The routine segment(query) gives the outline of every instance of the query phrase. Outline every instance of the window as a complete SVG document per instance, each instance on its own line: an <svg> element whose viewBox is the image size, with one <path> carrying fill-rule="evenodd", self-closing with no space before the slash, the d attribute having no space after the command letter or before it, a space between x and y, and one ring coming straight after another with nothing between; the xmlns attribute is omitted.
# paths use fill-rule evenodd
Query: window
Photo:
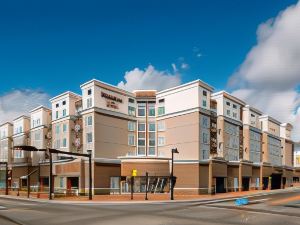
<svg viewBox="0 0 300 225"><path fill-rule="evenodd" d="M129 98L128 101L130 103L135 103L135 100L131 98Z"/></svg>
<svg viewBox="0 0 300 225"><path fill-rule="evenodd" d="M63 109L63 117L66 116L66 109Z"/></svg>
<svg viewBox="0 0 300 225"><path fill-rule="evenodd" d="M237 113L233 112L233 117L236 118L237 118Z"/></svg>
<svg viewBox="0 0 300 225"><path fill-rule="evenodd" d="M62 147L66 148L67 146L67 139L65 138L63 138L63 142Z"/></svg>
<svg viewBox="0 0 300 225"><path fill-rule="evenodd" d="M63 124L63 131L64 133L67 132L67 124Z"/></svg>
<svg viewBox="0 0 300 225"><path fill-rule="evenodd" d="M160 103L164 103L165 101L165 99L159 99L158 102Z"/></svg>
<svg viewBox="0 0 300 225"><path fill-rule="evenodd" d="M88 116L87 118L86 116L86 125L88 126L92 126L92 116Z"/></svg>
<svg viewBox="0 0 300 225"><path fill-rule="evenodd" d="M90 89L88 89L87 94L90 95L92 94L92 90Z"/></svg>
<svg viewBox="0 0 300 225"><path fill-rule="evenodd" d="M226 102L226 105L229 106L231 105L230 102Z"/></svg>
<svg viewBox="0 0 300 225"><path fill-rule="evenodd" d="M135 135L133 133L129 133L131 134L128 134L128 145L133 146L135 146Z"/></svg>
<svg viewBox="0 0 300 225"><path fill-rule="evenodd" d="M87 133L87 143L92 143L93 139L92 137L92 133L90 132L91 133Z"/></svg>
<svg viewBox="0 0 300 225"><path fill-rule="evenodd" d="M203 133L202 136L202 143L207 144L208 144L208 138L209 140L208 135L207 133Z"/></svg>
<svg viewBox="0 0 300 225"><path fill-rule="evenodd" d="M131 106L128 106L128 115L133 116L137 115L136 114L136 108Z"/></svg>
<svg viewBox="0 0 300 225"><path fill-rule="evenodd" d="M92 98L88 98L87 101L87 108L91 108L92 106Z"/></svg>
<svg viewBox="0 0 300 225"><path fill-rule="evenodd" d="M155 147L149 147L149 150L148 155L155 155Z"/></svg>
<svg viewBox="0 0 300 225"><path fill-rule="evenodd" d="M60 188L64 188L64 177L60 177Z"/></svg>
<svg viewBox="0 0 300 225"><path fill-rule="evenodd" d="M59 107L59 103L57 103L56 106L57 109Z"/></svg>
<svg viewBox="0 0 300 225"><path fill-rule="evenodd" d="M155 131L156 130L155 127L155 123L149 123L149 131L152 132L150 131Z"/></svg>
<svg viewBox="0 0 300 225"><path fill-rule="evenodd" d="M60 133L60 125L56 125L55 128L55 133L58 134Z"/></svg>
<svg viewBox="0 0 300 225"><path fill-rule="evenodd" d="M56 111L56 118L57 120L59 116L59 112L57 111Z"/></svg>
<svg viewBox="0 0 300 225"><path fill-rule="evenodd" d="M156 139L156 131L155 133L156 128L156 124L154 123L149 123L148 126L148 132L149 130L148 137L148 144L149 148L148 151L148 155L155 155L155 151Z"/></svg>
<svg viewBox="0 0 300 225"><path fill-rule="evenodd" d="M132 121L128 121L128 131L135 131L136 129L136 123Z"/></svg>
<svg viewBox="0 0 300 225"><path fill-rule="evenodd" d="M231 115L230 110L228 110L226 111L228 116L230 116Z"/></svg>
<svg viewBox="0 0 300 225"><path fill-rule="evenodd" d="M145 104L139 104L138 107L138 116L144 117L145 116L146 106Z"/></svg>
<svg viewBox="0 0 300 225"><path fill-rule="evenodd" d="M165 131L165 121L158 121L157 124L157 130L160 131Z"/></svg>
<svg viewBox="0 0 300 225"><path fill-rule="evenodd" d="M209 124L208 117L206 116L201 116L202 122L202 124L201 124L203 128L209 128Z"/></svg>
<svg viewBox="0 0 300 225"><path fill-rule="evenodd" d="M165 137L158 137L158 146L164 146L165 144Z"/></svg>
<svg viewBox="0 0 300 225"><path fill-rule="evenodd" d="M62 105L66 105L66 101L64 100L62 103Z"/></svg>
<svg viewBox="0 0 300 225"><path fill-rule="evenodd" d="M158 108L158 115L164 115L165 113L165 107L163 106L159 107Z"/></svg>
<svg viewBox="0 0 300 225"><path fill-rule="evenodd" d="M138 126L138 131L145 131L145 123L139 123Z"/></svg>
<svg viewBox="0 0 300 225"><path fill-rule="evenodd" d="M207 91L203 90L203 96L207 96Z"/></svg>
<svg viewBox="0 0 300 225"><path fill-rule="evenodd" d="M251 117L255 118L255 115L253 114L251 114Z"/></svg>
<svg viewBox="0 0 300 225"><path fill-rule="evenodd" d="M237 109L237 105L233 104L233 108L236 109Z"/></svg>
<svg viewBox="0 0 300 225"><path fill-rule="evenodd" d="M202 101L202 106L205 107L207 107L207 101L205 100Z"/></svg>
<svg viewBox="0 0 300 225"><path fill-rule="evenodd" d="M149 105L148 112L149 117L154 117L155 115L155 106L153 105Z"/></svg>
<svg viewBox="0 0 300 225"><path fill-rule="evenodd" d="M144 123L139 123L138 126L138 155L145 155L146 151L145 153L146 139L146 124Z"/></svg>

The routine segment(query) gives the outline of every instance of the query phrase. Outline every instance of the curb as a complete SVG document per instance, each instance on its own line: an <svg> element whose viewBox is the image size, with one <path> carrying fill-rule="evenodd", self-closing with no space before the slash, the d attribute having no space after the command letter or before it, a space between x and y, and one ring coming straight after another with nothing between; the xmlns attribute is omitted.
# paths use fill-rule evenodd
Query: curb
<svg viewBox="0 0 300 225"><path fill-rule="evenodd" d="M141 204L163 204L186 203L191 203L196 205L209 204L224 202L226 202L238 199L243 197L244 198L249 198L254 197L265 196L280 193L284 193L289 192L300 189L300 187L290 187L292 188L281 189L265 192L255 193L242 196L234 196L215 199L207 198L202 199L184 200L159 200L155 201L151 200L145 201L93 201L77 201L57 200L53 200L28 198L16 197L14 196L0 195L0 198L4 199L24 201L31 202L47 203L58 204L63 204L90 205L118 205Z"/></svg>

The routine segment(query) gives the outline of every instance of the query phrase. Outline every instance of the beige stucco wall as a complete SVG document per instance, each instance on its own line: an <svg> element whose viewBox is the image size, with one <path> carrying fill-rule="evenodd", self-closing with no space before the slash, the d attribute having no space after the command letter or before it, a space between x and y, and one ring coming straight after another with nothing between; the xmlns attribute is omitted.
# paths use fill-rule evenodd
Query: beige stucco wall
<svg viewBox="0 0 300 225"><path fill-rule="evenodd" d="M165 136L166 144L165 146L158 146L158 155L166 157L171 157L171 149L175 147L178 149L179 153L174 156L176 160L194 160L199 159L199 139L200 123L199 119L200 117L199 112L196 112L183 115L165 119L166 131L160 134Z"/></svg>
<svg viewBox="0 0 300 225"><path fill-rule="evenodd" d="M128 119L116 117L109 116L97 113L94 113L94 120L95 124L94 133L94 147L95 145L94 156L96 158L110 158L115 159L120 156L125 156L129 152L134 151L134 147L128 145Z"/></svg>

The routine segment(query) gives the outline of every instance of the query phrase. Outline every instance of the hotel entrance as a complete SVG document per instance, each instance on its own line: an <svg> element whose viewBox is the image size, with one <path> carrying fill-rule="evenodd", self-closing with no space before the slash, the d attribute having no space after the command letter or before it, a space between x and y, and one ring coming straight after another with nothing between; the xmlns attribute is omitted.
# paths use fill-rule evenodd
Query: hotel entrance
<svg viewBox="0 0 300 225"><path fill-rule="evenodd" d="M169 177L163 177L149 176L148 179L148 184L146 180L147 180L145 176L136 176L138 177L134 177L134 182L133 187L134 193L145 193L146 191L146 187L148 187L148 192L153 194L158 193L164 193L169 192ZM130 193L131 191L131 177L126 177L121 179L121 187L122 193Z"/></svg>
<svg viewBox="0 0 300 225"><path fill-rule="evenodd" d="M250 183L250 177L242 177L242 191L249 191Z"/></svg>
<svg viewBox="0 0 300 225"><path fill-rule="evenodd" d="M272 191L274 189L280 189L281 187L282 174L272 174L271 177L271 187Z"/></svg>
<svg viewBox="0 0 300 225"><path fill-rule="evenodd" d="M215 178L216 186L216 193L224 193L226 192L225 183L225 178L223 177L217 177Z"/></svg>

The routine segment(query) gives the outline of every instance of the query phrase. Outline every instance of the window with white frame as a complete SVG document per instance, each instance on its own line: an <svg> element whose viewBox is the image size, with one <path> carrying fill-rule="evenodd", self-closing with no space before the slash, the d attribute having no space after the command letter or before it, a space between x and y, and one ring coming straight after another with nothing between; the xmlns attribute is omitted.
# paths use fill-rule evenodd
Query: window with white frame
<svg viewBox="0 0 300 225"><path fill-rule="evenodd" d="M63 109L62 114L63 117L67 116L66 115L66 109Z"/></svg>
<svg viewBox="0 0 300 225"><path fill-rule="evenodd" d="M58 119L59 117L59 112L57 110L55 113L56 117L54 118Z"/></svg>
<svg viewBox="0 0 300 225"><path fill-rule="evenodd" d="M91 108L92 106L92 98L87 98L87 108Z"/></svg>
<svg viewBox="0 0 300 225"><path fill-rule="evenodd" d="M146 115L146 104L144 103L139 103L138 106L138 116L141 117L145 117Z"/></svg>
<svg viewBox="0 0 300 225"><path fill-rule="evenodd" d="M88 116L85 118L86 122L85 120L86 126L92 126L93 120L92 122L93 118L92 116Z"/></svg>
<svg viewBox="0 0 300 225"><path fill-rule="evenodd" d="M159 136L158 139L158 146L164 146L166 142L165 137L163 136Z"/></svg>
<svg viewBox="0 0 300 225"><path fill-rule="evenodd" d="M146 124L144 123L139 123L138 126L138 155L144 155L146 154L145 150L146 146Z"/></svg>
<svg viewBox="0 0 300 225"><path fill-rule="evenodd" d="M136 114L136 108L132 106L128 106L128 115L133 116L137 115Z"/></svg>
<svg viewBox="0 0 300 225"><path fill-rule="evenodd" d="M68 139L64 138L63 139L62 147L65 148L67 147L67 140Z"/></svg>
<svg viewBox="0 0 300 225"><path fill-rule="evenodd" d="M60 133L60 125L58 123L55 127L55 133L58 134Z"/></svg>
<svg viewBox="0 0 300 225"><path fill-rule="evenodd" d="M165 106L159 106L158 109L158 116L166 114L165 113Z"/></svg>
<svg viewBox="0 0 300 225"><path fill-rule="evenodd" d="M136 129L136 122L130 121L128 121L128 131L135 131Z"/></svg>
<svg viewBox="0 0 300 225"><path fill-rule="evenodd" d="M160 131L165 131L166 127L165 129L165 121L161 120L162 121L158 121L157 124L157 130Z"/></svg>
<svg viewBox="0 0 300 225"><path fill-rule="evenodd" d="M155 155L156 138L156 126L155 122L150 122L148 125L148 144L149 148L148 151L148 155Z"/></svg>
<svg viewBox="0 0 300 225"><path fill-rule="evenodd" d="M86 134L87 143L92 143L93 141L93 137L92 132L90 132Z"/></svg>
<svg viewBox="0 0 300 225"><path fill-rule="evenodd" d="M135 146L135 137L134 133L129 133L128 136L128 145L133 146Z"/></svg>
<svg viewBox="0 0 300 225"><path fill-rule="evenodd" d="M63 133L66 133L67 131L67 124L65 122L63 125Z"/></svg>
<svg viewBox="0 0 300 225"><path fill-rule="evenodd" d="M148 109L148 116L150 117L154 117L155 115L155 105L153 104L149 104Z"/></svg>

